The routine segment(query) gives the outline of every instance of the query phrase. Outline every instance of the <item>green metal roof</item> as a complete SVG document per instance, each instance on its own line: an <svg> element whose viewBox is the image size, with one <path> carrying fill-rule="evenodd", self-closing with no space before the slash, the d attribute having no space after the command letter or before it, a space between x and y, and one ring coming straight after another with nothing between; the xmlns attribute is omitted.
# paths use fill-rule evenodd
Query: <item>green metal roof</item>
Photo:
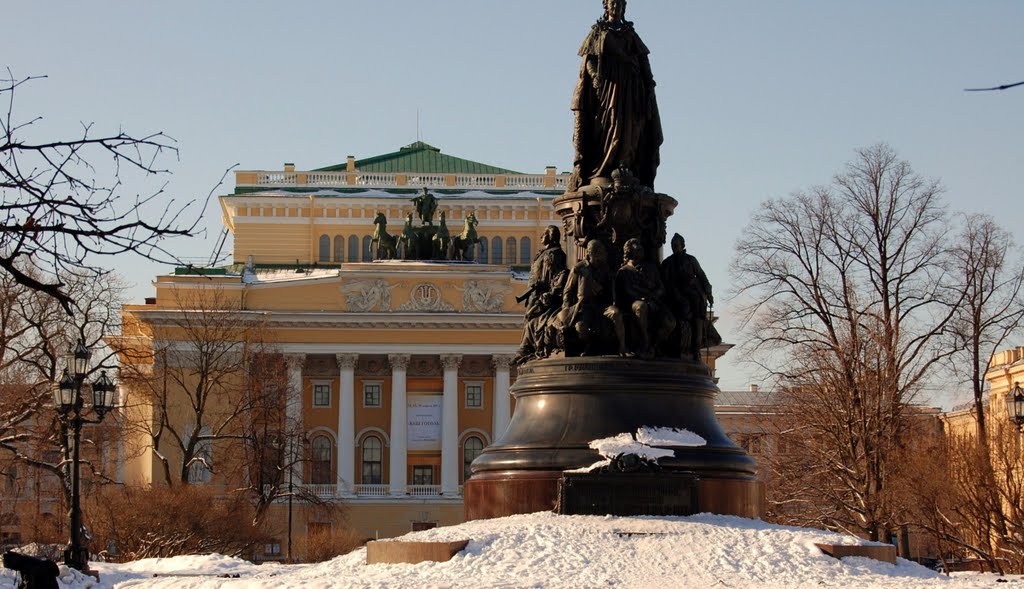
<svg viewBox="0 0 1024 589"><path fill-rule="evenodd" d="M441 153L440 149L423 142L418 141L393 152L355 161L357 169L362 172L412 173L471 174L518 174L518 172ZM347 168L345 163L321 168L314 171L343 171Z"/></svg>

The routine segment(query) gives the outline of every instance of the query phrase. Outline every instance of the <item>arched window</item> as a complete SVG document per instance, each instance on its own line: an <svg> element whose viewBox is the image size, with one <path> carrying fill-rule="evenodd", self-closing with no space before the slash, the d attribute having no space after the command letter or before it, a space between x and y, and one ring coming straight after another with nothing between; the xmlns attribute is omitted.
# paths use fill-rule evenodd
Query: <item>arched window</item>
<svg viewBox="0 0 1024 589"><path fill-rule="evenodd" d="M353 235L348 238L348 255L347 262L359 262L359 240L357 236Z"/></svg>
<svg viewBox="0 0 1024 589"><path fill-rule="evenodd" d="M484 447L484 443L479 437L471 436L465 440L463 450L463 461L464 465L463 476L463 482L469 479L471 475L470 466L475 458L480 455Z"/></svg>
<svg viewBox="0 0 1024 589"><path fill-rule="evenodd" d="M344 262L344 247L345 243L344 241L344 237L340 235L336 235L334 238L334 245L333 260L339 263Z"/></svg>
<svg viewBox="0 0 1024 589"><path fill-rule="evenodd" d="M506 250L505 254L506 256L506 261L505 263L510 265L517 263L517 258L516 239L513 237L508 237L505 244Z"/></svg>
<svg viewBox="0 0 1024 589"><path fill-rule="evenodd" d="M362 484L382 484L382 443L380 438L371 435L363 439L362 446L362 475L361 480Z"/></svg>
<svg viewBox="0 0 1024 589"><path fill-rule="evenodd" d="M312 452L311 484L329 484L333 482L331 479L331 468L333 444L328 436L323 435L319 435L312 440L311 448Z"/></svg>
<svg viewBox="0 0 1024 589"><path fill-rule="evenodd" d="M491 250L491 256L492 264L503 264L503 260L502 253L503 250L502 245L502 239L499 237L495 237L492 239Z"/></svg>
<svg viewBox="0 0 1024 589"><path fill-rule="evenodd" d="M474 259L479 262L484 264L488 263L488 242L486 237L480 237L477 244L477 248L476 255Z"/></svg>
<svg viewBox="0 0 1024 589"><path fill-rule="evenodd" d="M330 262L330 248L331 250L330 241L330 237L327 235L322 235L319 239L319 261L326 262Z"/></svg>
<svg viewBox="0 0 1024 589"><path fill-rule="evenodd" d="M526 265L530 264L532 260L531 258L532 254L531 249L531 239L527 236L523 236L520 241L520 264Z"/></svg>
<svg viewBox="0 0 1024 589"><path fill-rule="evenodd" d="M212 440L208 439L200 438L195 445L192 458L188 466L188 481L194 483L209 483L212 475ZM191 437L195 429L194 425L188 424L185 429L186 434L185 441L185 446L188 447L191 441ZM203 426L197 434L204 437L212 435L209 426Z"/></svg>
<svg viewBox="0 0 1024 589"><path fill-rule="evenodd" d="M371 247L372 237L368 235L363 237L362 244L362 262L371 262L372 260Z"/></svg>

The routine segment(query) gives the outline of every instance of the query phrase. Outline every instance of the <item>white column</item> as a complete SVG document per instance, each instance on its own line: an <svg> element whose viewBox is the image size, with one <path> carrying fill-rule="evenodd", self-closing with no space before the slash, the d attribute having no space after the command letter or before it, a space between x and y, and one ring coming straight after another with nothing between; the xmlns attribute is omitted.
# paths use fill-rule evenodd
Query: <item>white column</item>
<svg viewBox="0 0 1024 589"><path fill-rule="evenodd" d="M446 496L458 496L458 484L460 460L458 442L459 429L458 422L459 397L458 382L458 370L461 359L461 355L441 355L441 362L444 370L443 383L442 424L442 453L441 476L441 493Z"/></svg>
<svg viewBox="0 0 1024 589"><path fill-rule="evenodd" d="M511 407L511 399L509 394L510 386L510 366L513 356L509 354L492 355L492 361L495 369L494 384L494 400L492 428L492 441L496 441L506 430L510 421Z"/></svg>
<svg viewBox="0 0 1024 589"><path fill-rule="evenodd" d="M337 440L337 495L348 496L354 494L355 448L355 422L354 418L355 408L354 373L355 367L358 360L358 354L338 354L336 358L340 371L340 387L338 409Z"/></svg>
<svg viewBox="0 0 1024 589"><path fill-rule="evenodd" d="M305 354L287 354L286 358L288 377L288 389L286 411L286 428L289 438L287 459L291 469L294 482L300 485L303 481L302 452L303 444L300 436L304 435L303 392L303 386L302 372L305 361Z"/></svg>
<svg viewBox="0 0 1024 589"><path fill-rule="evenodd" d="M407 437L408 431L406 385L406 372L411 356L407 354L392 354L388 356L392 369L391 392L391 406L390 451L389 455L390 465L389 473L390 477L390 491L392 496L405 496L407 491Z"/></svg>
<svg viewBox="0 0 1024 589"><path fill-rule="evenodd" d="M125 446L127 439L126 428L120 425L114 425L117 430L116 453L116 461L115 482L123 484L125 481L125 459L126 450ZM125 394L124 389L119 388L118 393L119 401L121 405L122 416L123 415L124 399L123 395Z"/></svg>

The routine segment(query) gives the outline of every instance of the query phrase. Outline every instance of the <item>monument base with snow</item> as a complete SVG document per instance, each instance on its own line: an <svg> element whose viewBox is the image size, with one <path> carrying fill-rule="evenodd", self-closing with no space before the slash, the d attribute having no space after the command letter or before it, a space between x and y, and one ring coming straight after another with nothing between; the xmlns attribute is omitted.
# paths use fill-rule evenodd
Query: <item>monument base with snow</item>
<svg viewBox="0 0 1024 589"><path fill-rule="evenodd" d="M717 388L703 363L680 360L644 360L603 356L535 360L522 366L512 391L518 401L509 429L476 459L464 490L466 519L478 519L557 509L564 513L602 513L620 515L678 515L701 512L754 517L762 515L762 486L757 479L754 460L728 438L715 417L713 401Z"/></svg>

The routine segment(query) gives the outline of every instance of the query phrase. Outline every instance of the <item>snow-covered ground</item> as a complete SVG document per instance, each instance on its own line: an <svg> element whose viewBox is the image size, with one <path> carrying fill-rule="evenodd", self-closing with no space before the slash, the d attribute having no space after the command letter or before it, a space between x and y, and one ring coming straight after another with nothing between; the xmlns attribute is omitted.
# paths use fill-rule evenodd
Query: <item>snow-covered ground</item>
<svg viewBox="0 0 1024 589"><path fill-rule="evenodd" d="M729 516L656 517L568 516L539 513L469 523L405 535L404 540L439 541L470 539L468 547L447 563L365 565L365 548L317 565L258 565L218 555L195 556L145 560L124 564L97 564L102 580L101 584L63 568L62 587L78 589L115 587L212 589L365 587L426 589L444 587L486 588L539 587L589 588L606 587L665 588L772 588L823 587L892 588L941 587L951 589L990 587L1024 587L1021 577L1008 577L997 584L997 575L961 573L949 578L902 559L896 566L864 558L836 560L822 554L813 543L857 543L857 539L818 530L780 526ZM9 571L0 580L0 589L12 589L15 581ZM219 576L238 574L238 579Z"/></svg>

